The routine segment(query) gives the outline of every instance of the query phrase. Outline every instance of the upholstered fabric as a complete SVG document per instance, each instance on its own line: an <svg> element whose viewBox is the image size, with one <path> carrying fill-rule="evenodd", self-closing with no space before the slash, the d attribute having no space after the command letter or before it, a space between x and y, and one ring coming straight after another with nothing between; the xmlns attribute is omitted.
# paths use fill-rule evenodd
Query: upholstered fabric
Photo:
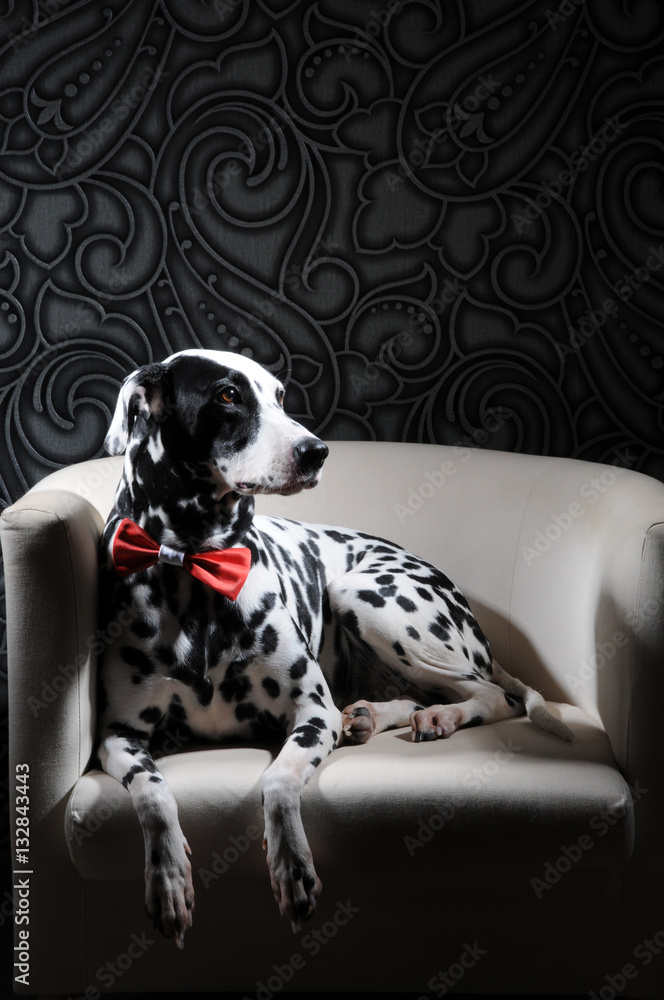
<svg viewBox="0 0 664 1000"><path fill-rule="evenodd" d="M664 929L661 830L664 817L661 653L664 636L664 485L636 473L582 462L423 445L335 443L319 488L294 498L260 498L260 510L309 521L354 526L388 537L439 564L465 591L503 666L538 688L577 736L571 745L539 732L524 718L457 733L448 741L414 745L404 729L383 734L366 746L341 748L322 764L302 794L303 815L323 885L319 911L295 938L277 914L261 849L260 778L276 747L196 746L176 731L168 734L161 765L173 788L190 845L197 899L194 925L182 954L153 932L142 911L142 837L127 794L118 783L93 768L96 654L105 644L96 619L97 542L120 474L121 459L104 459L54 473L3 514L0 524L7 571L11 765L29 764L31 792L31 978L25 993L100 990L241 990L252 996L271 977L283 977L279 989L325 991L349 988L440 993L440 974L454 966L465 970L455 992L585 992L605 986L604 978L631 961L638 973L629 990L636 997L656 997L664 969L634 957L641 943ZM132 960L109 987L107 966L133 942Z"/></svg>
<svg viewBox="0 0 664 1000"><path fill-rule="evenodd" d="M630 791L615 765L605 733L579 710L565 705L561 716L574 730L577 740L561 747L554 737L541 733L524 719L485 727L478 735L466 729L446 743L413 744L407 729L382 733L363 747L342 747L322 763L307 786L302 799L303 816L315 858L324 861L327 869L342 874L350 862L365 871L402 871L405 876L430 865L418 842L426 833L427 820L433 819L432 831L445 828L441 839L458 869L493 868L498 857L512 868L535 874L548 858L557 859L561 845L576 842L580 831L587 831L593 846L581 852L579 867L621 868L630 857L633 844L633 813ZM180 820L196 859L211 858L221 845L233 847L232 838L252 827L261 830L261 836L233 862L234 875L265 875L262 841L260 778L278 748L228 747L190 750L184 743L178 753L159 762L179 803ZM65 828L72 859L81 877L93 879L139 879L143 873L142 835L129 798L117 781L96 770L80 778L69 799ZM96 832L97 818L109 812L109 818ZM613 817L609 836L601 814Z"/></svg>

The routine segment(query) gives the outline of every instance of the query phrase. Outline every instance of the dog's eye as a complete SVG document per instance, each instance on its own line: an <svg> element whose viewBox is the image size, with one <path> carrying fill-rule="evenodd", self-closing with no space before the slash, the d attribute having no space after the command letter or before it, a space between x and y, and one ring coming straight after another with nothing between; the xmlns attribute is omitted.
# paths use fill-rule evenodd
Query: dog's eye
<svg viewBox="0 0 664 1000"><path fill-rule="evenodd" d="M239 392L236 387L229 385L219 390L217 397L218 401L224 404L237 404L241 402L241 397Z"/></svg>

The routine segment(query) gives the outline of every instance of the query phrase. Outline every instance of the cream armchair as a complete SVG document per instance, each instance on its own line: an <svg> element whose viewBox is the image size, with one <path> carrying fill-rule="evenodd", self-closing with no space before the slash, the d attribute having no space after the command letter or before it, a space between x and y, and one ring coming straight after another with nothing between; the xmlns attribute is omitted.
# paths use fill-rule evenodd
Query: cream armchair
<svg viewBox="0 0 664 1000"><path fill-rule="evenodd" d="M593 993L604 1000L624 990L635 998L661 997L664 978L664 485L617 466L440 446L333 442L321 486L299 497L261 500L261 510L295 518L357 527L392 539L438 564L463 588L502 665L542 692L576 735L573 743L558 741L522 718L459 732L447 741L413 744L404 730L383 733L366 746L339 748L321 765L303 794L303 816L324 890L316 914L297 936L277 914L261 847L260 776L274 754L271 746L200 746L177 728L165 735L161 764L178 801L182 825L191 847L197 910L183 953L158 936L143 913L142 836L125 789L93 766L96 704L95 664L109 637L97 627L97 543L120 474L121 458L93 461L51 474L3 514L0 524L6 571L10 686L10 768L30 802L12 813L16 896L17 992L96 997L110 992L235 991L264 1000L283 991L406 991L423 995Z"/></svg>

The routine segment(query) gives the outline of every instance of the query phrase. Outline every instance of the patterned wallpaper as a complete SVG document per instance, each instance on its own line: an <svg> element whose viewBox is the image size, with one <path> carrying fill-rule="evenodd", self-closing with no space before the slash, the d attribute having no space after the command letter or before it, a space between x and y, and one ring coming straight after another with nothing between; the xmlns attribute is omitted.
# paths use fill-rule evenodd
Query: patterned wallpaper
<svg viewBox="0 0 664 1000"><path fill-rule="evenodd" d="M664 309L664 6L647 0L467 0L0 0L0 504L6 505L54 468L98 455L120 381L136 365L197 344L246 352L289 380L289 410L324 437L437 442L616 462L664 479L664 340L661 319Z"/></svg>

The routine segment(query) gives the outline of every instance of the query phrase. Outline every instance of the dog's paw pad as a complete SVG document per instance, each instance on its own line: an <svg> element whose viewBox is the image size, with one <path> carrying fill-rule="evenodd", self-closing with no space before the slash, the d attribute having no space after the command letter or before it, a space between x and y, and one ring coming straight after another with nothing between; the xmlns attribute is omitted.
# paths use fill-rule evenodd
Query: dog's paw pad
<svg viewBox="0 0 664 1000"><path fill-rule="evenodd" d="M428 708L415 710L411 715L410 719L413 732L412 737L415 742L431 741L441 738L449 738L459 727L464 720L461 712L454 704L446 706L432 706Z"/></svg>
<svg viewBox="0 0 664 1000"><path fill-rule="evenodd" d="M368 741L375 731L376 725L374 716L368 703L364 702L359 702L347 707L342 714L342 732L345 741L353 743L364 743Z"/></svg>

